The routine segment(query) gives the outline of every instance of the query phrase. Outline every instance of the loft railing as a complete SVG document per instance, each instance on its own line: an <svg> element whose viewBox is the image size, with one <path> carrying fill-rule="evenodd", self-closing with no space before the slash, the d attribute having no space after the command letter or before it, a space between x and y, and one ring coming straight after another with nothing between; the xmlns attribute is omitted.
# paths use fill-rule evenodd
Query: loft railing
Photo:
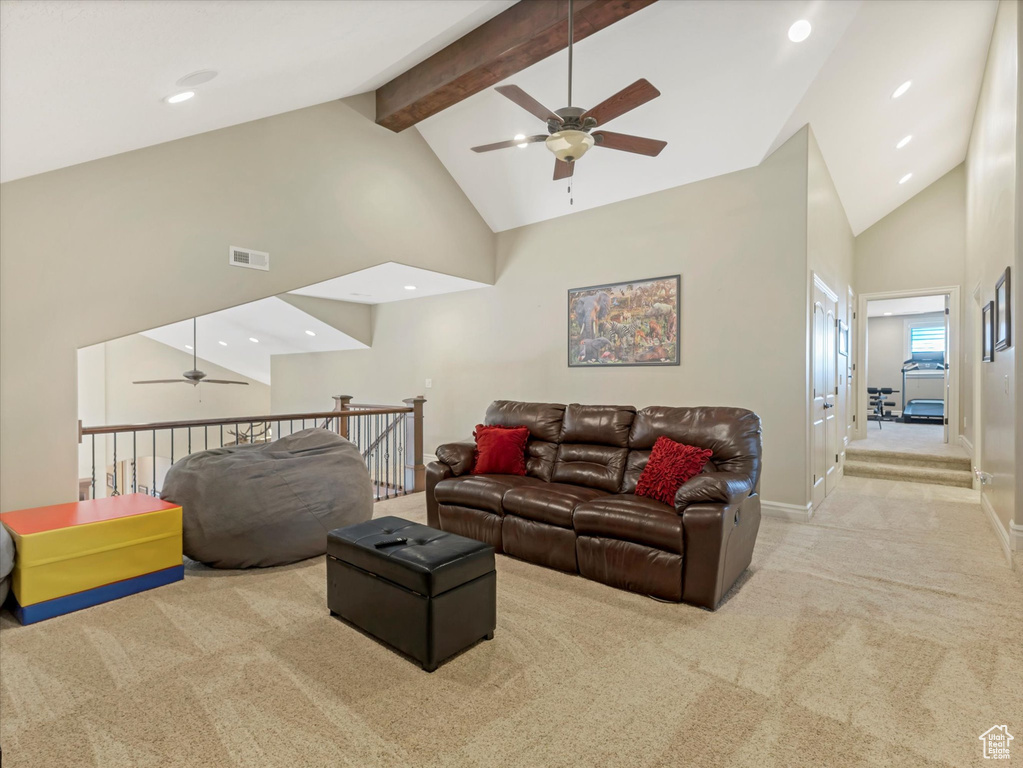
<svg viewBox="0 0 1023 768"><path fill-rule="evenodd" d="M351 403L351 396L335 396L335 408L330 411L84 427L79 424L79 443L87 447L90 476L80 479L80 495L84 498L142 492L158 497L167 470L175 461L194 452L218 447L269 442L310 427L328 429L353 442L360 450L373 484L375 499L379 500L425 489L425 467L423 463L423 396L406 399L403 406ZM105 483L99 483L98 472L104 475Z"/></svg>

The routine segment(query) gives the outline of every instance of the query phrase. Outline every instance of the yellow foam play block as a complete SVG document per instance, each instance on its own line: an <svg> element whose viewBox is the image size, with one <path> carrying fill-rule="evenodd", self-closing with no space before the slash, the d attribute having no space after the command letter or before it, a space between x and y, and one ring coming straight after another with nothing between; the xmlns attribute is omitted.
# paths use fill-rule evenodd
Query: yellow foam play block
<svg viewBox="0 0 1023 768"><path fill-rule="evenodd" d="M0 520L11 532L17 551L11 586L19 605L23 607L182 564L182 512L181 507L140 494L2 514Z"/></svg>

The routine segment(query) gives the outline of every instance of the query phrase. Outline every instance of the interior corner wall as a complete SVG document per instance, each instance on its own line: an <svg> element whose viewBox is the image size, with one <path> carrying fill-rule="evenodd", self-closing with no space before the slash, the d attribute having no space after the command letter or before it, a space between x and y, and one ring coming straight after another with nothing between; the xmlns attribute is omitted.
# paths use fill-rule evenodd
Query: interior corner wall
<svg viewBox="0 0 1023 768"><path fill-rule="evenodd" d="M0 185L0 414L0 510L68 501L77 498L76 349L272 295L392 260L489 283L494 279L496 238L416 130L395 134L378 126L344 102L332 102L7 183ZM227 255L230 244L271 252L270 272L229 267Z"/></svg>
<svg viewBox="0 0 1023 768"><path fill-rule="evenodd" d="M806 333L805 366L806 374L804 407L806 411L807 457L806 477L808 495L811 473L809 449L811 415L809 410L812 397L812 370L811 366L813 273L819 276L838 297L837 318L851 327L848 293L853 280L854 262L854 238L851 227L824 158L811 129L808 129L807 144L807 235L804 310L806 314ZM847 378L851 371L852 350L850 346L849 355L841 356L836 370L838 434L840 449L840 461L844 467L844 447L851 438L847 429L855 399L847 394Z"/></svg>
<svg viewBox="0 0 1023 768"><path fill-rule="evenodd" d="M498 279L493 287L376 306L372 349L274 357L272 399L275 412L317 407L342 389L362 401L394 402L419 393L425 394L425 442L428 453L442 442L468 439L493 399L648 405L726 405L750 408L762 416L765 457L761 495L766 500L805 506L807 499L804 444L806 411L804 399L806 132L802 131L757 167L498 234ZM676 367L567 367L567 289L681 273L681 364Z"/></svg>
<svg viewBox="0 0 1023 768"><path fill-rule="evenodd" d="M995 283L1007 267L1020 264L1018 233L1020 172L1018 163L1019 75L1018 49L1020 33L1019 5L1015 0L1001 0L997 14L966 160L966 283L971 300L974 286L979 284L982 303L994 299ZM1023 515L1018 508L1017 486L1021 484L1017 446L1022 443L1018 394L1019 390L1017 348L1021 341L1020 280L1023 276L1017 269L1011 281L1014 330L1011 348L995 351L993 362L980 362L978 349L966 365L979 365L981 423L975 446L981 468L993 478L982 490L983 498L1008 536L1014 516L1017 525L1023 523Z"/></svg>

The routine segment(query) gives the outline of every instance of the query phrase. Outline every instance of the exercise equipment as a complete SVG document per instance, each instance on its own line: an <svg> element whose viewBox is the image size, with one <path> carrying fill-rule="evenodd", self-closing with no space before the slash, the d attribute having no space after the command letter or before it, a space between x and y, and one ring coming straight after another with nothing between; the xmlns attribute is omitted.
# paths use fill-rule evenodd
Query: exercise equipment
<svg viewBox="0 0 1023 768"><path fill-rule="evenodd" d="M889 400L886 398L899 391L889 387L868 387L867 389L870 400L870 411L867 416L868 420L876 420L879 424L879 429L881 429L881 422L886 420L893 421L897 418L893 416L889 406L893 406L896 404L894 400Z"/></svg>
<svg viewBox="0 0 1023 768"><path fill-rule="evenodd" d="M901 370L903 379L902 400L902 419L903 423L926 422L944 423L945 414L945 379L946 365L943 351L935 352L918 352L905 361Z"/></svg>

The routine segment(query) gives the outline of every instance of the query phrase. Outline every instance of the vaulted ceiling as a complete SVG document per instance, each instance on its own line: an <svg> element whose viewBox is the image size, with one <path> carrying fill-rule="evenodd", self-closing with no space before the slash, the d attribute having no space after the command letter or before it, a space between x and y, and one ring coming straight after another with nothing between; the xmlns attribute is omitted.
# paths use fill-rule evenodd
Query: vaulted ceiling
<svg viewBox="0 0 1023 768"><path fill-rule="evenodd" d="M543 124L488 88L415 126L493 230L503 230L753 166L805 124L811 123L856 234L964 160L997 0L661 0L576 44L574 102L589 107L642 76L650 80L663 96L612 122L609 129L668 140L667 149L656 159L602 149L587 154L576 168L571 206L566 183L551 181L552 157L541 144L477 155L469 147L544 130ZM143 3L104 3L79 0L1 1L0 35L0 179L12 179L371 90L508 8L511 0L377 0L260 2L153 0ZM565 106L567 56L562 51L508 78L553 109ZM198 87L195 99L172 108L163 102L181 76L203 69L218 70L219 77ZM785 32L796 19L810 20L813 33L804 42L792 43ZM896 101L890 94L907 79L914 85ZM900 150L894 145L907 134L914 139Z"/></svg>

